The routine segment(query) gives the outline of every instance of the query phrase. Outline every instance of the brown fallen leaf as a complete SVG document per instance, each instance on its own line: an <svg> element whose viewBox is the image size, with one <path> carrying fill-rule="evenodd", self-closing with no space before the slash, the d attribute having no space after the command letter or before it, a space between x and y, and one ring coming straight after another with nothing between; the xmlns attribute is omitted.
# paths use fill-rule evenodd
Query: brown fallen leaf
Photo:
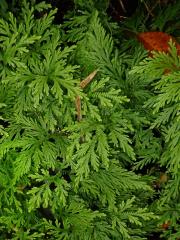
<svg viewBox="0 0 180 240"><path fill-rule="evenodd" d="M82 81L81 80L80 86L83 90L93 79L96 75L98 71L98 69L96 70L91 73Z"/></svg>
<svg viewBox="0 0 180 240"><path fill-rule="evenodd" d="M98 69L96 70L91 73L82 81L81 80L80 87L83 89L93 80L96 75L98 71ZM77 112L77 120L80 121L82 120L81 105L81 101L80 96L77 96L76 99L75 103Z"/></svg>

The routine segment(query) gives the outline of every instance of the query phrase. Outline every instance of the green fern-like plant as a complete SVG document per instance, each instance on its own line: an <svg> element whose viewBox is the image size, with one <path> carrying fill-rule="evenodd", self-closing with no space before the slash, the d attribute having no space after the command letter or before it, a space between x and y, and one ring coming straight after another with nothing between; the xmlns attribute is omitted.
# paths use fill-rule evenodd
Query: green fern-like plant
<svg viewBox="0 0 180 240"><path fill-rule="evenodd" d="M131 111L125 111L125 107L129 100L125 95L125 91L117 86L123 86L119 80L122 75L121 67L121 59L118 52L114 47L112 38L106 33L95 10L89 16L89 27L82 29L82 36L77 38L72 37L77 32L69 31L65 37L63 28L53 24L53 19L57 9L52 10L48 4L42 3L36 5L25 2L22 9L22 13L17 18L10 12L8 20L1 18L0 23L0 47L1 54L0 95L2 124L5 129L1 128L0 151L0 189L0 234L2 239L70 239L74 240L97 239L144 239L146 232L140 230L147 227L145 223L156 218L153 212L148 209L147 202L142 202L142 199L152 197L153 191L145 179L125 167L135 161L135 154L130 136L134 131L132 121L127 118ZM98 67L98 74L84 91L80 87L80 81ZM77 120L76 99L78 95L81 100L82 121ZM39 18L35 18L35 12L45 10L46 14L41 14ZM73 46L67 46L63 39L69 39ZM80 16L78 22L83 23L84 16ZM82 46L86 41L87 47ZM80 59L77 54L81 55Z"/></svg>
<svg viewBox="0 0 180 240"><path fill-rule="evenodd" d="M146 102L145 107L151 109L153 117L151 128L158 130L162 137L163 147L159 156L159 164L167 169L166 173L168 176L168 180L161 194L161 196L158 202L159 207L163 213L161 222L170 222L170 229L164 234L166 237L171 236L169 239L176 239L180 233L178 228L179 214L178 205L179 207L179 181L180 177L179 173L180 161L180 128L179 130L180 122L179 114L180 92L180 61L175 44L171 41L169 44L170 48L170 53L154 53L154 57L146 59L138 66L131 71L132 74L136 74L149 80L153 86L155 95ZM145 165L148 163L145 157L141 163Z"/></svg>

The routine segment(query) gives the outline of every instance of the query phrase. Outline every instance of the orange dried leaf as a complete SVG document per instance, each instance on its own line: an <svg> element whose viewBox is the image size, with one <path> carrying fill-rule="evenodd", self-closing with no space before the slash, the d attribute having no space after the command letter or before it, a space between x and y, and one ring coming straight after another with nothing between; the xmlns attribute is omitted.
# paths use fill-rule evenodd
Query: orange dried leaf
<svg viewBox="0 0 180 240"><path fill-rule="evenodd" d="M143 44L145 49L151 52L151 51L155 51L166 52L166 54L169 50L169 44L168 44L171 39L175 44L178 51L178 55L180 55L180 44L178 44L174 38L166 33L162 32L145 32L143 33L139 33L137 36L138 40Z"/></svg>
<svg viewBox="0 0 180 240"><path fill-rule="evenodd" d="M170 226L170 221L167 221L161 225L161 228L165 230L167 230Z"/></svg>

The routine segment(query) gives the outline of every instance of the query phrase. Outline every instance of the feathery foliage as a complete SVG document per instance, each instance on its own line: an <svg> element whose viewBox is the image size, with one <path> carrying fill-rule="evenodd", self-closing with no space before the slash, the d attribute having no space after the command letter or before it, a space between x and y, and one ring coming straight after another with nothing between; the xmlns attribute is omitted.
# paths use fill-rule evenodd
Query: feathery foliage
<svg viewBox="0 0 180 240"><path fill-rule="evenodd" d="M117 37L126 28L134 30L145 29L141 20L144 15L139 16L134 26L130 18L119 27L107 14L109 1L89 1L85 5L84 1L76 0L74 10L67 14L64 22L60 25L54 24L54 18L58 11L45 2L24 1L18 6L18 14L13 8L7 13L9 6L4 0L0 6L0 13L4 8L4 13L0 19L0 239L57 239L62 240L147 239L153 229L160 231L158 226L169 220L172 226L163 235L169 239L176 239L179 235L179 171L180 161L179 96L180 59L174 45L170 42L170 54L155 53L153 58L148 58L147 53L135 39L125 39L121 36ZM154 186L160 177L155 172L157 168L164 169L167 179L161 185L158 194ZM81 82L96 69L97 73L86 86L82 87ZM172 5L166 13L170 22L173 18L176 9ZM159 24L156 19L151 25L164 30L166 23ZM79 111L82 116L78 118Z"/></svg>

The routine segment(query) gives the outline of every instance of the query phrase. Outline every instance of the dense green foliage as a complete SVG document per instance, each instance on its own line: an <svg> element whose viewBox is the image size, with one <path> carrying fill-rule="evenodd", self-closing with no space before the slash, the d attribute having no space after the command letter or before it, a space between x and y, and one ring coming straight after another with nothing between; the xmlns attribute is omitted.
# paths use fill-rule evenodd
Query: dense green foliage
<svg viewBox="0 0 180 240"><path fill-rule="evenodd" d="M0 239L20 239L97 240L146 239L157 231L165 239L174 240L180 238L180 190L180 84L180 59L174 45L170 42L170 54L156 53L154 58L148 58L148 54L136 39L125 35L126 29L136 32L149 29L162 30L177 36L176 28L169 28L169 22L177 21L177 14L180 9L180 4L161 8L154 19L149 20L145 18L146 9L143 1L139 1L140 7L134 15L118 25L106 12L109 1L84 1L76 0L74 9L67 14L63 23L59 25L53 22L58 9L52 9L50 4L42 3L35 4L34 1L24 1L15 10L13 5L9 6L12 12L7 13L8 7L6 1L1 1L0 10L3 14L0 20L0 186ZM84 90L80 86L80 82L97 69L97 74ZM82 119L78 121L76 105L77 95L81 100ZM168 222L169 226L165 231L161 225ZM167 68L169 73L163 74ZM161 181L162 175L166 180Z"/></svg>

